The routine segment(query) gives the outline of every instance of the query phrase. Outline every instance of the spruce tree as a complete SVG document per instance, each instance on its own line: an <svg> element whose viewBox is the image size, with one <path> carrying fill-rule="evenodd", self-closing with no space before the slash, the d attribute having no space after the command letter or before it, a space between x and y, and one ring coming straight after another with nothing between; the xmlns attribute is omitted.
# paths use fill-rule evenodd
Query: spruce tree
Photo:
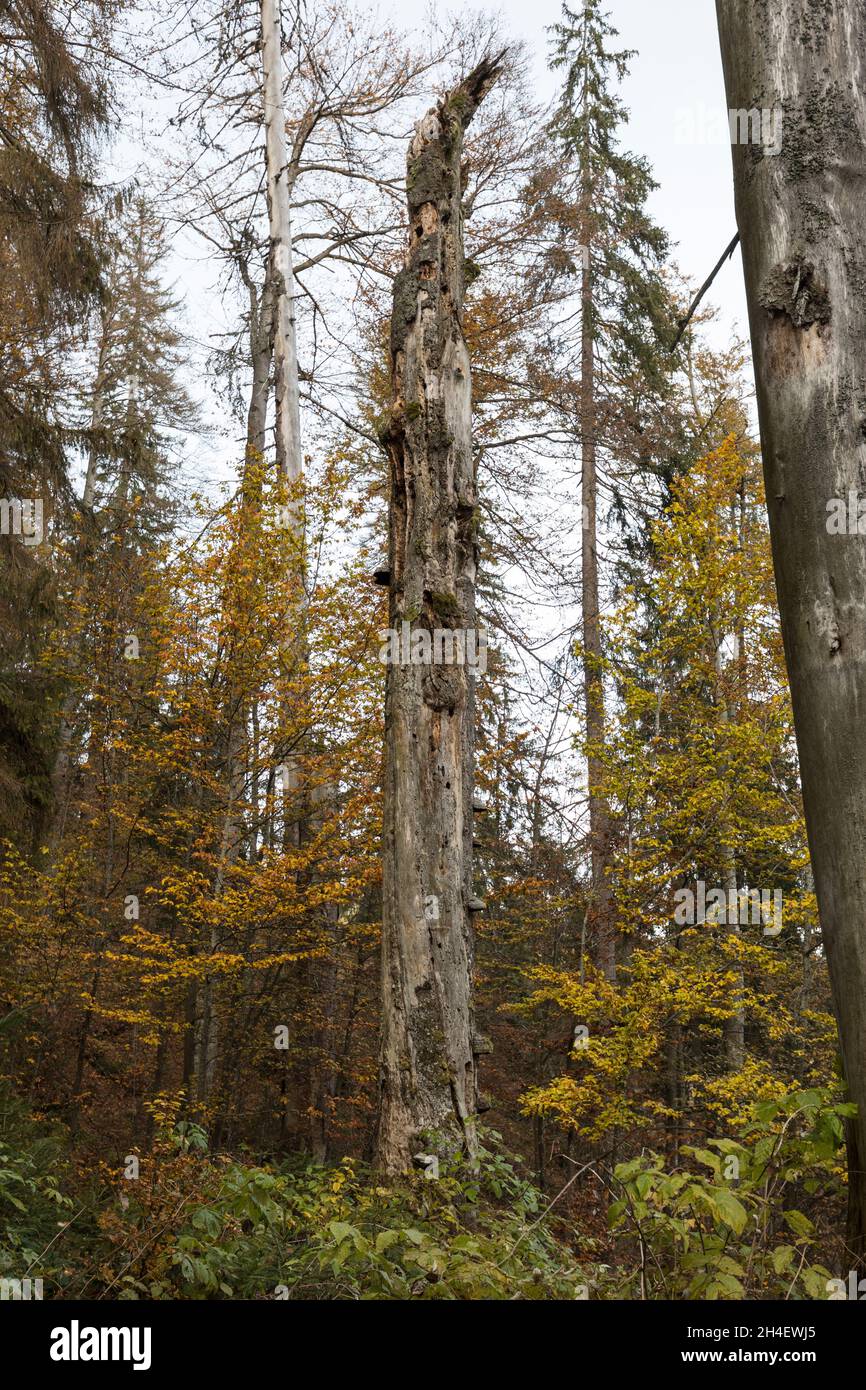
<svg viewBox="0 0 866 1390"><path fill-rule="evenodd" d="M546 196L552 232L550 274L573 279L579 296L578 334L565 342L562 408L571 415L580 447L582 543L582 652L591 871L590 933L598 966L610 980L616 974L615 913L609 878L611 827L603 783L604 705L600 619L599 506L604 485L622 499L642 463L650 462L653 420L667 389L663 346L672 317L660 271L668 251L667 235L649 217L645 202L655 186L646 160L620 149L619 133L628 116L615 87L626 74L632 53L609 46L615 35L597 0L589 0L579 12L563 6L563 20L553 27L552 68L565 71L565 80L550 128L559 158L559 176L548 182Z"/></svg>

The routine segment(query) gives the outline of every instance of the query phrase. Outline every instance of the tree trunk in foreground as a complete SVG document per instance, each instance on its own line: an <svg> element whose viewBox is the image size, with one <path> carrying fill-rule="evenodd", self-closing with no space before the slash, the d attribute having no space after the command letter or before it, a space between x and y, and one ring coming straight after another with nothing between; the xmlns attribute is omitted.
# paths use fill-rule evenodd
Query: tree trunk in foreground
<svg viewBox="0 0 866 1390"><path fill-rule="evenodd" d="M828 531L828 501L863 493L866 462L866 221L866 92L861 75L866 45L865 0L838 0L831 6L817 6L810 0L716 0L729 109L774 111L773 130L759 143L733 146L737 220L742 242L774 563L801 768L808 835L847 1083L859 1110L849 1145L849 1240L852 1262L863 1265L866 1167L855 1155L866 1155L866 607L866 552L862 535Z"/></svg>
<svg viewBox="0 0 866 1390"><path fill-rule="evenodd" d="M385 1172L402 1172L433 1134L474 1158L477 1093L472 993L472 785L474 754L474 705L472 679L465 664L399 664L399 658L387 667L386 697L382 976L383 1010L376 1162ZM405 265L395 279L391 337L393 403L380 432L390 460L390 627L400 634L405 620L421 645L432 630L474 632L477 493L471 438L470 367L462 326L464 279L460 169L464 130L498 73L499 60L486 60L421 120L408 153L409 242Z"/></svg>

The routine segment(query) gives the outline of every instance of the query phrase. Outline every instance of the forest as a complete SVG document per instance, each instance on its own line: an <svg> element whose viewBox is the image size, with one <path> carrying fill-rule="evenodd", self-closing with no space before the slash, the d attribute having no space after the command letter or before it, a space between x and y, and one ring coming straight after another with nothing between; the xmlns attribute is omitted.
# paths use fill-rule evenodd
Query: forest
<svg viewBox="0 0 866 1390"><path fill-rule="evenodd" d="M0 1296L5 1301L405 1301L786 1302L856 1300L866 1265L866 304L864 0L716 0L732 223L706 218L698 274L679 265L675 229L655 216L658 183L623 95L637 65L621 0L565 0L549 24L511 7L401 7L335 0L0 0ZM749 310L742 338L721 327L714 295L737 279ZM659 49L678 24L671 0L659 11Z"/></svg>

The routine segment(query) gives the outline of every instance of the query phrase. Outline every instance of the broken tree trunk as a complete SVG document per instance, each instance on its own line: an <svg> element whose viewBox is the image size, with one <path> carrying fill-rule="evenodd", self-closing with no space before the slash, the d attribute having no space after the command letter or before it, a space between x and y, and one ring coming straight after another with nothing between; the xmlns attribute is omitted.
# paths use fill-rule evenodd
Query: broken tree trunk
<svg viewBox="0 0 866 1390"><path fill-rule="evenodd" d="M399 659L387 666L386 696L382 975L383 1009L376 1161L388 1173L407 1169L415 1149L435 1135L474 1159L477 1097L472 991L472 788L474 753L474 703L471 676L465 664L400 664ZM438 630L474 632L477 494L471 438L470 365L462 325L465 280L461 204L461 155L465 129L498 74L500 59L487 59L421 120L409 149L407 172L409 236L405 265L395 278L391 336L393 401L379 434L390 459L390 625L393 633L409 622L413 634Z"/></svg>
<svg viewBox="0 0 866 1390"><path fill-rule="evenodd" d="M827 7L810 0L716 0L728 107L772 115L773 138L732 148L737 217L742 243L775 573L798 743L810 851L848 1088L859 1109L849 1142L849 1243L853 1262L863 1265L866 1203L866 912L866 554L862 534L828 533L828 502L863 493L866 464L866 229L862 214L866 182L866 88L861 77L866 43L866 6L862 0L839 0Z"/></svg>

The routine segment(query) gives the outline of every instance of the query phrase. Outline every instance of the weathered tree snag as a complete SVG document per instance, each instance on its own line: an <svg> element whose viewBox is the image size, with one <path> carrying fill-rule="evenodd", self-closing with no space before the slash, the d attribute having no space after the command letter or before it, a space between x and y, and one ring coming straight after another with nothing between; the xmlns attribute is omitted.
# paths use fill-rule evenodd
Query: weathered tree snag
<svg viewBox="0 0 866 1390"><path fill-rule="evenodd" d="M287 147L282 82L280 0L261 0L261 17L265 143L268 212L271 248L270 270L275 289L274 320L275 428L277 462L280 473L292 483L300 478L303 468L299 406L299 383L295 315L295 287L292 259L293 253L290 208L290 167Z"/></svg>
<svg viewBox="0 0 866 1390"><path fill-rule="evenodd" d="M835 0L831 6L803 0L716 0L729 109L754 108L782 111L781 148L776 155L756 144L733 146L737 220L742 242L775 572L798 743L810 850L847 1082L859 1110L849 1145L849 1239L852 1261L863 1265L866 1200L866 1141L866 544L862 535L828 535L827 502L866 491L866 150L866 3L862 0Z"/></svg>
<svg viewBox="0 0 866 1390"><path fill-rule="evenodd" d="M472 787L474 752L474 698L468 667L458 665L389 664L386 697L382 976L383 1010L376 1162L385 1172L406 1170L424 1135L436 1133L474 1157L477 1096L472 991ZM405 265L395 278L391 336L393 402L380 431L390 462L390 626L399 633L405 620L418 629L475 629L477 492L471 437L470 364L462 329L464 290L461 157L464 131L498 73L501 58L487 59L420 121L408 153L407 186L409 237Z"/></svg>

